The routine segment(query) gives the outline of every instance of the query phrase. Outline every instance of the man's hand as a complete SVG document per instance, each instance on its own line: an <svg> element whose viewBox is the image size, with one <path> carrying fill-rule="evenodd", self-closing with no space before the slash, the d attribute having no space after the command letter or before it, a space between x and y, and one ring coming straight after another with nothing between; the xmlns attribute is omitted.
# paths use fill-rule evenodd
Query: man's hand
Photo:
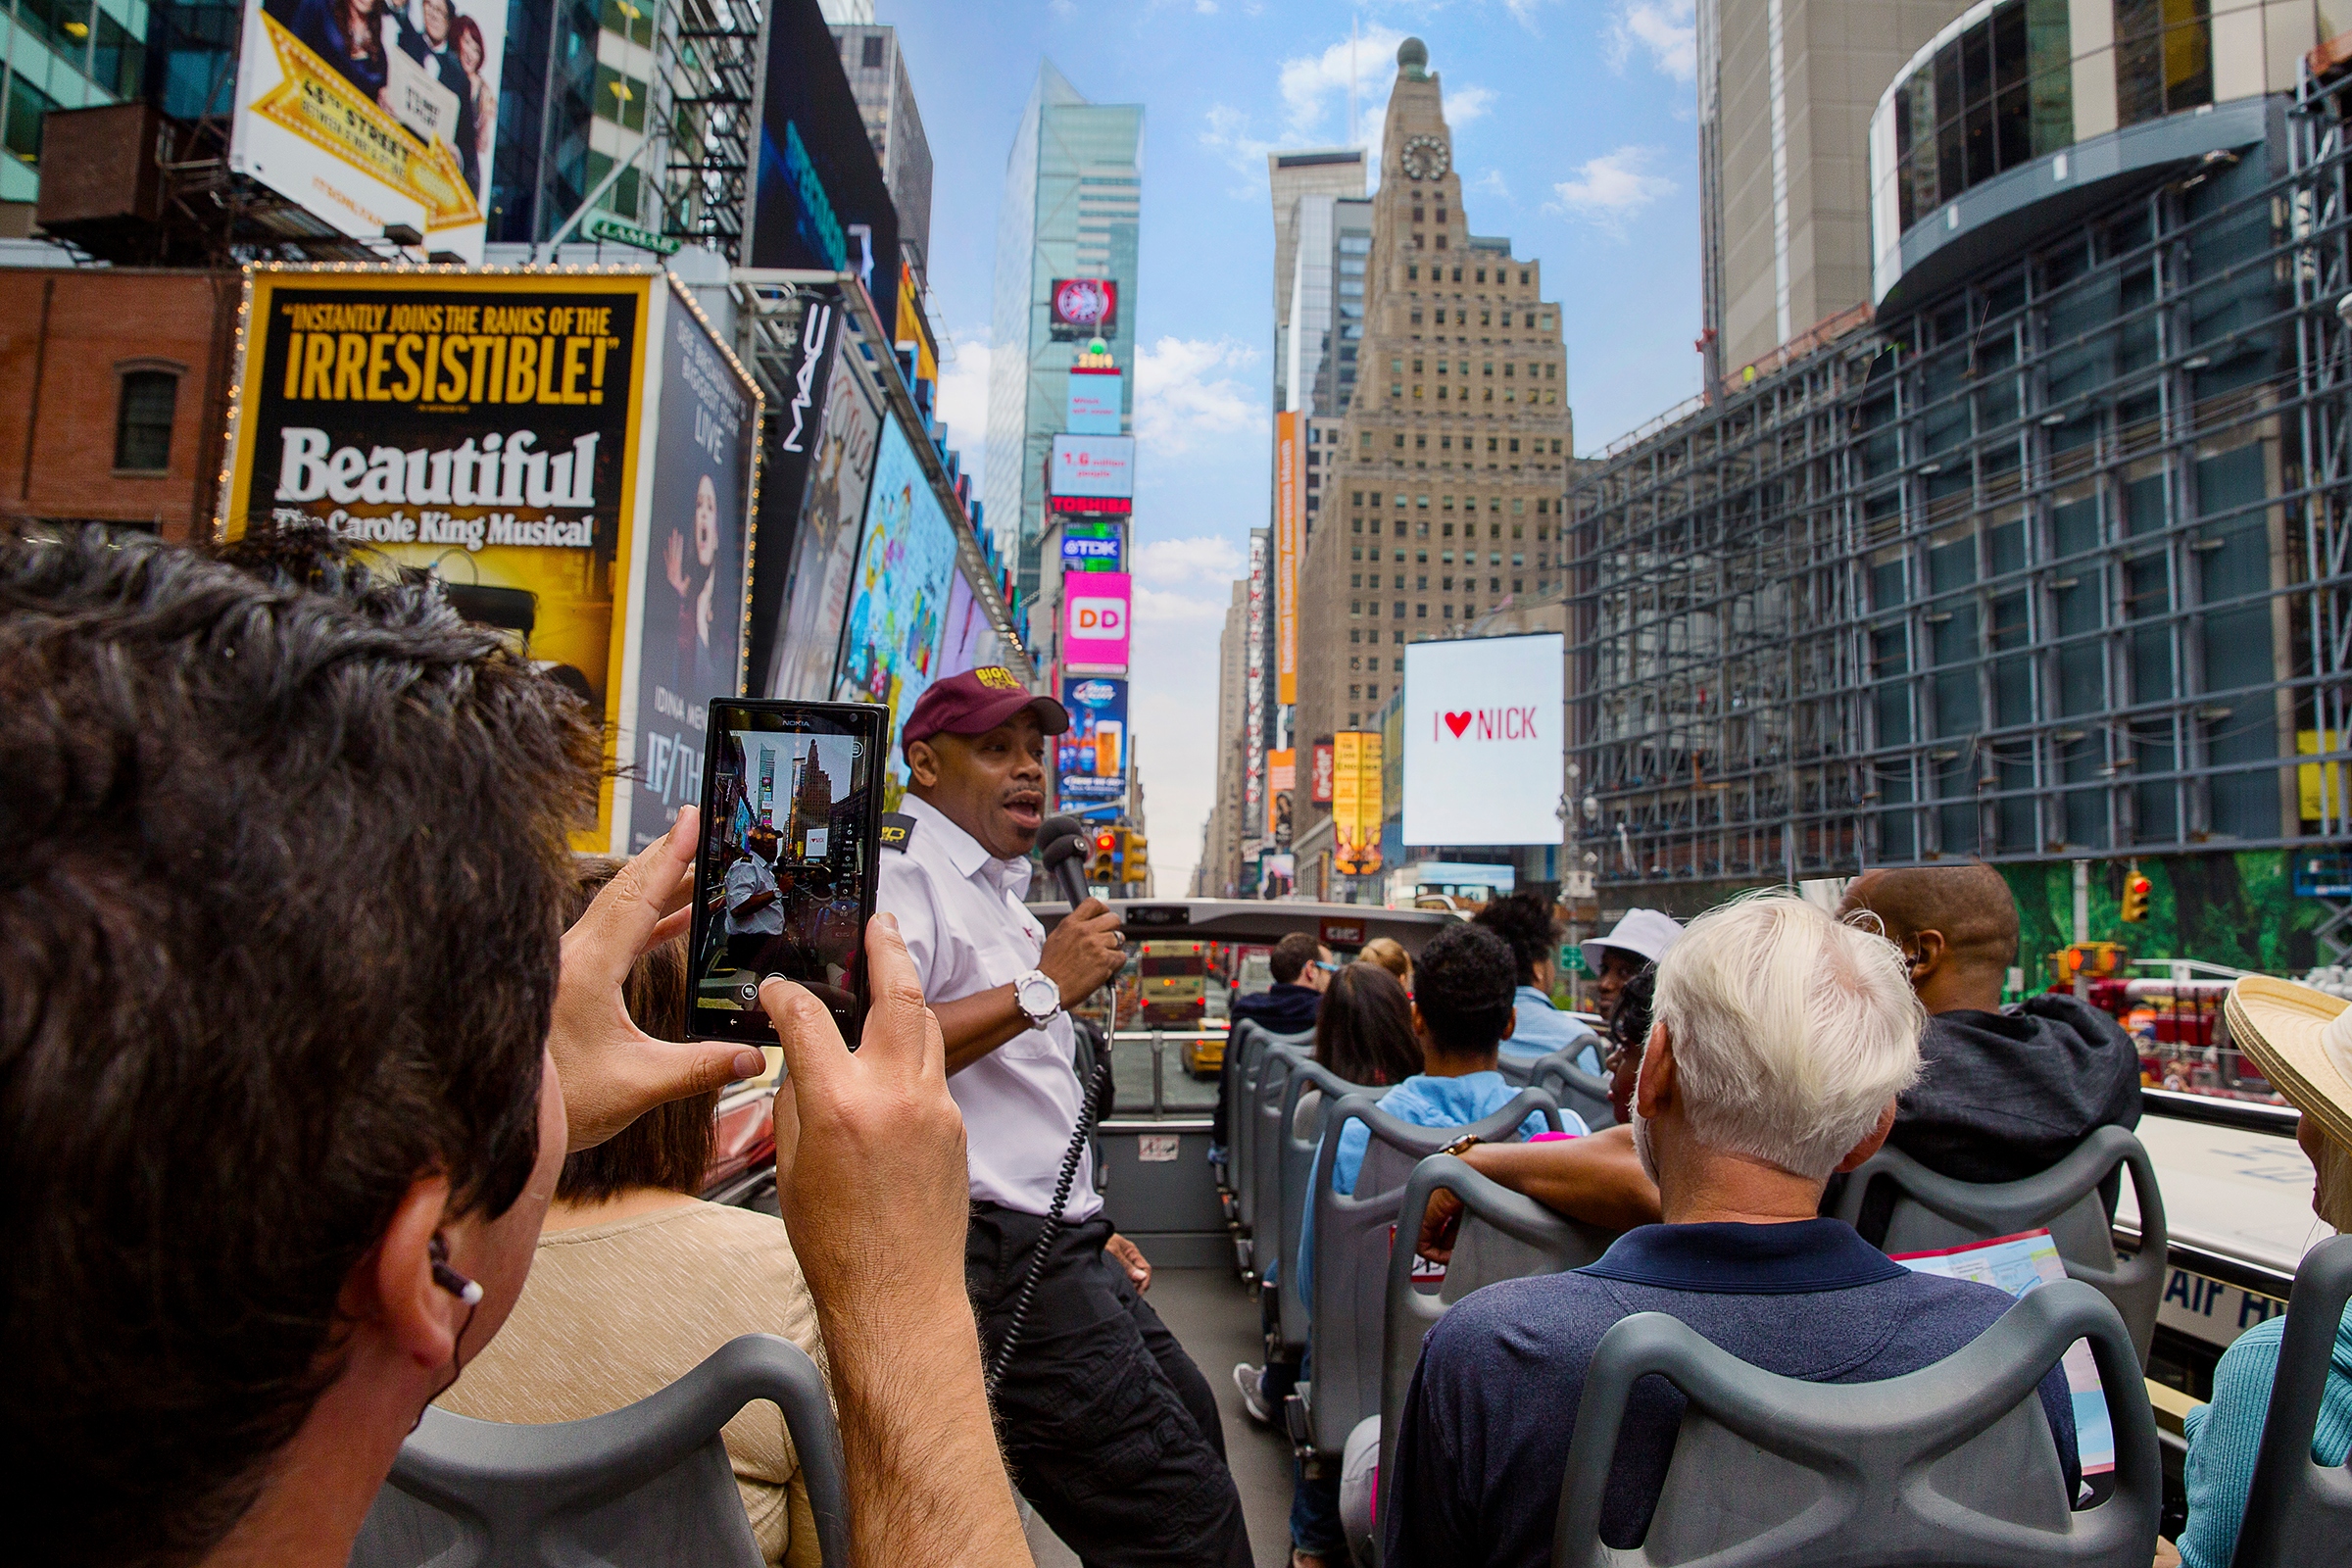
<svg viewBox="0 0 2352 1568"><path fill-rule="evenodd" d="M1047 938L1039 961L1039 969L1057 984L1064 1006L1073 1005L1104 984L1125 964L1125 955L1118 917L1101 899L1089 898L1060 921Z"/></svg>
<svg viewBox="0 0 2352 1568"><path fill-rule="evenodd" d="M758 1049L724 1042L671 1043L655 1040L635 1024L626 1010L620 986L640 955L688 929L691 871L699 831L698 811L684 807L669 832L633 858L608 884L562 941L562 969L548 1042L559 1075L568 1126L568 1148L572 1152L604 1143L653 1107L762 1072L765 1060Z"/></svg>
<svg viewBox="0 0 2352 1568"><path fill-rule="evenodd" d="M774 1105L780 1206L816 1307L838 1408L852 1507L853 1556L858 1568L935 1562L992 1568L1030 1564L983 1386L979 1341L962 1271L968 1201L964 1125L947 1087L944 1042L893 918L885 912L869 922L865 937L872 1001L858 1053L847 1052L826 1008L804 988L776 977L763 982L760 1000L777 1028L789 1073Z"/></svg>
<svg viewBox="0 0 2352 1568"><path fill-rule="evenodd" d="M1438 1188L1431 1193L1425 1209L1416 1249L1418 1255L1438 1264L1448 1264L1465 1206L1457 1195L1446 1188Z"/></svg>
<svg viewBox="0 0 2352 1568"><path fill-rule="evenodd" d="M1103 1250L1118 1265L1123 1267L1140 1295L1148 1292L1152 1272L1150 1262L1135 1245L1121 1235L1114 1233L1106 1242Z"/></svg>

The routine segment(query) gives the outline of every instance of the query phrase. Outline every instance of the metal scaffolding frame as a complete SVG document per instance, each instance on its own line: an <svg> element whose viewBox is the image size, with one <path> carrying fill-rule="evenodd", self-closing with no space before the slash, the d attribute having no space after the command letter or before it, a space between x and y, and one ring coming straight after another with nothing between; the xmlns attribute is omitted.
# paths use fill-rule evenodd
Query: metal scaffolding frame
<svg viewBox="0 0 2352 1568"><path fill-rule="evenodd" d="M2352 723L2352 336L2336 308L2352 287L2352 158L2334 86L2312 83L2273 104L2270 143L2176 171L1949 290L1822 345L1735 393L1615 448L1570 491L1571 754L1580 844L1602 888L1674 881L1792 881L1954 857L2041 861L2266 848L2339 853L2352 824L2338 766ZM2340 908L2322 945L2340 945Z"/></svg>
<svg viewBox="0 0 2352 1568"><path fill-rule="evenodd" d="M749 260L742 250L751 200L765 17L764 0L670 0L661 8L656 53L657 75L649 135L662 144L657 151L662 232L715 250L737 265Z"/></svg>

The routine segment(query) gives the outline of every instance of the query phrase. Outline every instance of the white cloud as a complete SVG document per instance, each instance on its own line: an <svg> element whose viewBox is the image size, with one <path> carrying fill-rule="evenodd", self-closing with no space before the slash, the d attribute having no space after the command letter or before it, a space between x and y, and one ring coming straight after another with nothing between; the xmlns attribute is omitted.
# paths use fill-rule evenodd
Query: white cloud
<svg viewBox="0 0 2352 1568"><path fill-rule="evenodd" d="M1621 73L1635 48L1646 51L1653 69L1681 82L1692 82L1695 74L1695 38L1694 0L1621 0L1606 29L1607 57L1611 68Z"/></svg>
<svg viewBox="0 0 2352 1568"><path fill-rule="evenodd" d="M1267 430L1268 406L1232 373L1251 367L1260 358L1255 350L1228 336L1206 341L1164 336L1137 352L1135 388L1136 431L1148 461L1182 455L1213 437Z"/></svg>
<svg viewBox="0 0 2352 1568"><path fill-rule="evenodd" d="M1137 574L1147 583L1176 587L1197 581L1227 584L1242 572L1244 564L1241 550L1231 539L1214 535L1153 540L1137 549Z"/></svg>
<svg viewBox="0 0 2352 1568"><path fill-rule="evenodd" d="M959 451L962 466L972 474L974 493L981 489L986 443L988 381L991 348L986 328L950 332L936 395L937 416L949 426L949 441Z"/></svg>
<svg viewBox="0 0 2352 1568"><path fill-rule="evenodd" d="M1396 73L1395 53L1406 35L1391 27L1375 25L1360 32L1353 40L1342 39L1316 55L1296 57L1281 64L1279 80L1291 136L1303 137L1315 134L1331 107L1345 107L1351 74L1356 86L1360 130L1376 131L1379 115ZM1347 127L1340 125L1337 132L1344 136Z"/></svg>
<svg viewBox="0 0 2352 1568"><path fill-rule="evenodd" d="M1218 154L1239 172L1263 179L1266 156L1275 146L1274 142L1253 137L1248 133L1248 118L1243 112L1228 105L1219 104L1210 106L1204 117L1206 125L1200 137L1202 146Z"/></svg>
<svg viewBox="0 0 2352 1568"><path fill-rule="evenodd" d="M1497 169L1491 169L1467 188L1473 191L1495 196L1507 201L1512 199L1512 194L1502 172Z"/></svg>
<svg viewBox="0 0 2352 1568"><path fill-rule="evenodd" d="M1147 624L1163 627L1176 623L1196 623L1222 622L1230 600L1213 600L1158 590L1139 585L1134 589L1136 621L1139 630Z"/></svg>
<svg viewBox="0 0 2352 1568"><path fill-rule="evenodd" d="M1575 176L1552 185L1555 201L1549 206L1568 216L1581 218L1612 236L1622 237L1627 219L1677 188L1671 179L1645 171L1657 154L1654 148L1623 146L1586 162Z"/></svg>
<svg viewBox="0 0 2352 1568"><path fill-rule="evenodd" d="M1446 120L1450 125L1456 128L1484 116L1492 107L1496 96L1494 90L1483 86L1470 85L1446 93L1444 106Z"/></svg>

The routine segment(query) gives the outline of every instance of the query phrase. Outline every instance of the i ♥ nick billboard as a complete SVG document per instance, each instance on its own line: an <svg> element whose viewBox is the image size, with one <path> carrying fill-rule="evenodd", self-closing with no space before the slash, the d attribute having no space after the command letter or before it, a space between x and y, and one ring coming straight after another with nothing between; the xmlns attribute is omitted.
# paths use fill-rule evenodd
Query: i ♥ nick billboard
<svg viewBox="0 0 2352 1568"><path fill-rule="evenodd" d="M1086 670L1123 673L1128 666L1130 643L1131 577L1125 572L1087 572L1066 575L1063 581L1063 608L1061 631L1061 659L1065 666Z"/></svg>
<svg viewBox="0 0 2352 1568"><path fill-rule="evenodd" d="M1414 847L1557 844L1562 833L1557 811L1564 779L1564 638L1556 632L1531 635L1417 643L1407 647L1403 713L1403 839Z"/></svg>

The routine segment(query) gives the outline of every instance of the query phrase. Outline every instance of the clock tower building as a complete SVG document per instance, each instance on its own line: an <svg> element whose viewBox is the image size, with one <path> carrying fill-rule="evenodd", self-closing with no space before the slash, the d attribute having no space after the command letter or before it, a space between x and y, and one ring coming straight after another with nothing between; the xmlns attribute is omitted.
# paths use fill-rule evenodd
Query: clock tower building
<svg viewBox="0 0 2352 1568"><path fill-rule="evenodd" d="M1413 641L1459 636L1470 618L1499 606L1559 593L1563 576L1560 526L1572 439L1560 310L1543 294L1539 262L1514 257L1509 239L1470 233L1438 77L1420 39L1408 37L1397 51L1398 71L1386 113L1365 290L1365 323L1355 384L1300 572L1298 703L1295 727L1302 785L1314 743L1342 730L1378 728L1382 710L1402 690L1404 648ZM1294 802L1298 892L1331 897L1329 809L1301 786Z"/></svg>

